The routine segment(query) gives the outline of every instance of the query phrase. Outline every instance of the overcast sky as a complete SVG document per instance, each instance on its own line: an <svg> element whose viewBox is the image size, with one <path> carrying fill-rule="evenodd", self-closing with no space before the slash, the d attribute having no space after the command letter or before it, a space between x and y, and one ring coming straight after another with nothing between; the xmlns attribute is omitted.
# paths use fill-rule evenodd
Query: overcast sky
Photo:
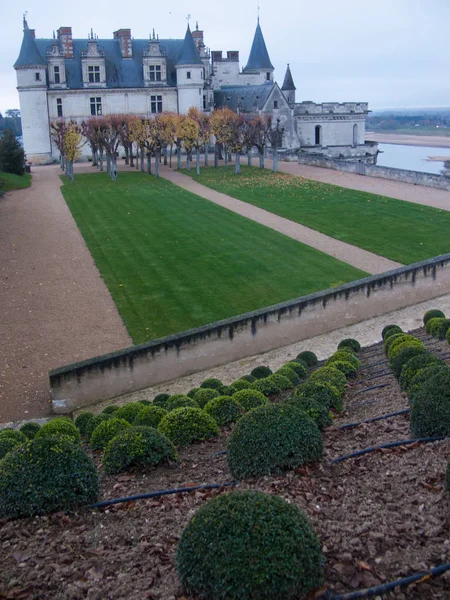
<svg viewBox="0 0 450 600"><path fill-rule="evenodd" d="M297 100L328 101L369 101L371 109L390 107L450 106L450 0L378 0L371 2L356 0L321 0L314 2L303 0L260 0L260 22L272 62L275 67L275 77L281 87L286 66L289 61L297 89ZM240 50L241 67L245 66L256 25L257 0L229 0L222 2L199 0L169 0L161 2L125 2L117 0L95 3L90 0L79 0L70 3L36 0L28 0L25 4L15 2L0 11L0 111L19 106L15 73L12 67L19 53L22 37L22 10L28 10L28 27L36 29L36 37L51 38L52 32L62 26L72 26L74 38L86 38L91 26L99 38L112 38L112 32L120 28L131 28L134 38L147 38L153 26L161 38L184 38L187 13L191 15L191 28L197 20L205 33L205 43L212 50Z"/></svg>

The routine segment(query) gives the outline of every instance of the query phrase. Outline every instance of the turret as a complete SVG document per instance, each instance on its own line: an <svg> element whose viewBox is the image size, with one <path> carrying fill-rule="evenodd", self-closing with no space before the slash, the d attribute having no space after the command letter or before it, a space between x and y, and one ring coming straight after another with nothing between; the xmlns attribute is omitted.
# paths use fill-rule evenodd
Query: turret
<svg viewBox="0 0 450 600"><path fill-rule="evenodd" d="M189 26L188 26L180 55L176 65L178 96L178 112L185 115L192 106L202 110L203 106L203 93L205 81L205 68Z"/></svg>
<svg viewBox="0 0 450 600"><path fill-rule="evenodd" d="M295 104L295 93L296 89L291 72L289 64L288 63L285 75L283 84L281 88L289 104Z"/></svg>
<svg viewBox="0 0 450 600"><path fill-rule="evenodd" d="M257 26L254 37L248 61L246 66L243 70L243 73L248 74L255 74L259 73L264 75L264 81L273 81L273 75L274 69L269 56L258 18Z"/></svg>

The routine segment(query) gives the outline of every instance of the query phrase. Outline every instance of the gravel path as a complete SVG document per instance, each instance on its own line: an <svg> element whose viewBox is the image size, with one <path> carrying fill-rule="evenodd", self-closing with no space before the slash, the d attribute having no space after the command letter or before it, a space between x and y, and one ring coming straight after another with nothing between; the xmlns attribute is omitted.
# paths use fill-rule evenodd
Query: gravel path
<svg viewBox="0 0 450 600"><path fill-rule="evenodd" d="M160 175L178 186L254 221L271 228L283 234L332 256L342 261L366 272L372 274L382 273L402 266L401 264L341 241L335 239L319 232L255 206L214 190L196 182L190 177L165 167L161 167Z"/></svg>
<svg viewBox="0 0 450 600"><path fill-rule="evenodd" d="M49 369L119 349L132 343L113 301L96 267L60 192L59 168L55 166L34 168L31 188L9 193L0 202L0 304L1 308L0 337L0 422L45 416L50 413L48 375Z"/></svg>

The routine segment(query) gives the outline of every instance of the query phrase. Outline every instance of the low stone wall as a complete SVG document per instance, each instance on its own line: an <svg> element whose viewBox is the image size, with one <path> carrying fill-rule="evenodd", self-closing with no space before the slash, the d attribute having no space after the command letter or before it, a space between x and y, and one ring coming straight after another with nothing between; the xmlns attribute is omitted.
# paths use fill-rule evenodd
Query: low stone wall
<svg viewBox="0 0 450 600"><path fill-rule="evenodd" d="M435 258L303 297L147 343L50 371L50 382L54 412L63 413L107 399L260 353L360 322L372 317L450 293L450 253Z"/></svg>
<svg viewBox="0 0 450 600"><path fill-rule="evenodd" d="M450 190L450 178L444 176L421 172L394 168L357 162L349 162L341 160L332 160L317 156L312 156L305 153L299 155L299 163L305 165L314 166L359 174L362 175L381 178L432 187L446 190Z"/></svg>

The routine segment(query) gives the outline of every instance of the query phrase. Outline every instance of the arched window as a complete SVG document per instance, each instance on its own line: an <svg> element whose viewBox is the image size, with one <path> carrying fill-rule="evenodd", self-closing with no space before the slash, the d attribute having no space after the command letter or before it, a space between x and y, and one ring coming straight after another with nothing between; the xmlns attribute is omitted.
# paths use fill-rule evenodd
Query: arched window
<svg viewBox="0 0 450 600"><path fill-rule="evenodd" d="M358 125L356 124L354 124L353 129L353 146L356 146L358 143Z"/></svg>
<svg viewBox="0 0 450 600"><path fill-rule="evenodd" d="M322 129L320 125L316 125L318 126L315 126L315 145L322 145Z"/></svg>

